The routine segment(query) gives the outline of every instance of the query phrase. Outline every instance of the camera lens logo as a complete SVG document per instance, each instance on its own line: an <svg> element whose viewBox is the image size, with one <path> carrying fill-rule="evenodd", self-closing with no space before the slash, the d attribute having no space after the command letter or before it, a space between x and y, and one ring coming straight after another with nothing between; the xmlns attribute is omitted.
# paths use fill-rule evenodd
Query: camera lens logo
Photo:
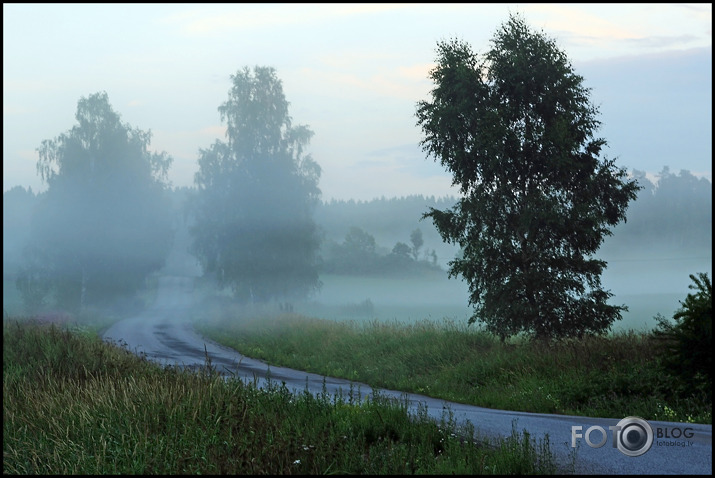
<svg viewBox="0 0 715 478"><path fill-rule="evenodd" d="M635 457L642 455L650 449L653 443L654 434L650 424L645 420L638 417L627 417L618 422L616 430L618 430L616 440L619 451L628 456Z"/></svg>

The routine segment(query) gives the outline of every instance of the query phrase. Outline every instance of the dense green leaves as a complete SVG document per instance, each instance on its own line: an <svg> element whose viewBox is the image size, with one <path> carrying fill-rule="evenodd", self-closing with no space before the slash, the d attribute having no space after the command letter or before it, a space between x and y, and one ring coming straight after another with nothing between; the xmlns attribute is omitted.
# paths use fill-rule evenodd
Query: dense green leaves
<svg viewBox="0 0 715 478"><path fill-rule="evenodd" d="M693 283L688 287L697 292L687 295L685 301L681 302L681 308L674 313L673 318L675 322L671 323L661 316L655 316L660 325L655 332L658 337L665 340L669 354L663 358L663 363L668 372L676 377L684 388L680 391L689 396L700 391L712 399L712 284L707 274L703 273L689 276Z"/></svg>
<svg viewBox="0 0 715 478"><path fill-rule="evenodd" d="M31 251L46 257L46 276L51 279L56 297L62 306L76 308L88 303L97 303L131 293L144 284L145 277L163 264L172 236L172 227L165 178L172 159L165 153L153 153L148 150L151 134L121 122L119 114L111 108L107 93L101 92L79 100L76 115L77 125L54 139L43 141L39 150L38 172L48 185L47 191L39 197L33 219ZM39 274L36 269L25 271L24 280L29 280Z"/></svg>
<svg viewBox="0 0 715 478"><path fill-rule="evenodd" d="M422 148L450 171L463 196L451 210L430 209L424 216L431 218L445 241L459 244L464 254L450 263L450 275L464 277L470 285L470 304L476 308L472 321L480 321L502 338L524 332L544 339L605 332L625 308L606 304L611 294L600 287L600 275L606 263L592 257L612 227L624 220L628 202L635 199L639 186L610 160L598 158L606 140L595 137L597 109L589 103L589 92L555 42L541 33L531 31L520 16L510 16L493 37L491 49L482 57L475 55L467 44L457 40L438 42L437 66L429 74L436 86L431 92L432 100L418 102L417 117L424 134Z"/></svg>
<svg viewBox="0 0 715 478"><path fill-rule="evenodd" d="M237 298L258 301L295 298L307 296L319 286L316 257L319 240L318 230L313 220L313 212L320 195L318 184L321 171L319 166L304 150L314 133L304 125L293 126L281 82L272 68L257 67L252 71L246 67L233 75L228 100L218 108L222 119L227 125L227 142L216 141L210 148L201 150L195 181L197 188L193 248L206 273L213 275L222 287L231 287Z"/></svg>

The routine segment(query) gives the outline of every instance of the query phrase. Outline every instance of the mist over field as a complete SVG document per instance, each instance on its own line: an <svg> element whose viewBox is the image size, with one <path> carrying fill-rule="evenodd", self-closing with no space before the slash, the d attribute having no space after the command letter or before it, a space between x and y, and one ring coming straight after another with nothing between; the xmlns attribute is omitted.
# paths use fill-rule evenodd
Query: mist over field
<svg viewBox="0 0 715 478"><path fill-rule="evenodd" d="M322 276L324 286L313 303L300 304L296 311L329 319L352 319L358 321L377 319L383 321L395 320L409 322L424 319L440 321L444 318L466 322L471 315L471 308L467 306L468 288L464 280L457 278L448 278L446 272L413 277L398 278ZM692 282L688 276L698 270L712 275L712 260L705 255L690 259L692 252L683 250L681 258L674 258L672 253L668 254L639 250L638 259L616 259L610 262L602 277L602 285L614 294L609 303L627 305L630 309L623 314L623 319L614 323L612 330L651 330L656 326L655 315L659 313L670 318L690 291L688 287ZM368 299L373 307L361 306Z"/></svg>
<svg viewBox="0 0 715 478"><path fill-rule="evenodd" d="M439 321L446 319L466 322L471 315L467 283L460 277L448 278L448 263L458 252L457 246L443 243L432 223L420 219L420 212L431 206L448 207L454 198L435 199L419 197L379 199L369 202L322 203L316 212L316 220L323 232L322 258L328 256L329 244L338 245L353 225L375 239L375 257L388 257L392 246L398 242L410 243L410 234L419 228L423 241L417 257L425 267L394 272L391 268L357 274L346 271L320 273L321 288L310 299L292 302L293 312L334 320L411 322L425 319ZM609 263L602 276L603 287L614 294L609 303L629 306L622 320L615 322L612 330L648 330L656 326L654 316L658 313L670 318L689 291L690 275L701 271L712 275L711 235L679 247L682 237L703 236L710 227L707 222L671 241L664 231L679 231L678 227L662 223L650 242L639 243L629 225L639 225L639 210L634 207L627 225L616 229L613 236L607 238L598 255ZM15 286L22 259L23 244L27 239L30 213L36 196L16 190L4 194L4 265L3 298L5 314L21 314L26 311ZM201 281L202 271L197 259L189 253L191 239L184 213L187 190L177 190L174 194L174 239L164 266L152 276L189 276ZM216 289L215 295L223 298L223 304L231 291ZM47 300L46 309L55 311L58 307ZM711 203L702 204L706 218ZM204 280L204 292L212 282Z"/></svg>
<svg viewBox="0 0 715 478"><path fill-rule="evenodd" d="M510 145L518 151L572 151L584 147L589 161L573 157L565 167L561 156L543 152L530 156L505 157L489 136L480 145L495 149L448 168L470 198L413 195L362 200L323 200L320 185L322 168L307 150L314 133L307 125L295 125L275 67L240 68L232 78L227 100L217 108L228 141L217 139L199 154L193 187L173 187L167 176L174 158L150 147L151 133L124 122L103 91L78 100L75 127L39 145L37 171L49 188L38 194L19 185L3 193L3 291L5 315L79 315L91 310L121 318L151 307L157 291L169 277L193 277L203 305L212 307L262 304L275 309L328 319L366 321L470 320L470 285L460 276L447 277L456 257L465 276L490 282L480 285L484 302L472 306L493 309L481 317L504 322L506 336L525 329L550 334L605 330L622 306L629 308L612 329L651 329L656 313L669 318L689 292L690 274L712 273L712 183L684 169L675 174L665 165L654 181L645 171L627 171L606 161L598 174L592 171L604 142L594 139L585 144L555 144L557 136L529 136L526 146ZM435 100L435 104L419 101L417 116L427 138L450 138L451 132L439 129L459 112L439 110L447 103ZM576 124L593 125L595 112L586 104L579 107ZM543 124L560 124L560 113L545 108ZM454 48L467 55L468 45L440 43L442 54ZM425 160L438 158L443 151L429 149L425 141ZM607 262L601 278L610 301L597 284L602 265L593 259ZM573 137L592 138L591 125ZM534 84L535 91L551 91L549 86ZM564 92L581 99L581 90ZM504 138L520 138L506 130ZM502 328L489 322L490 331Z"/></svg>
<svg viewBox="0 0 715 478"><path fill-rule="evenodd" d="M374 270L356 273L348 262L343 264L347 269L320 272L321 287L311 298L291 302L292 310L297 313L334 320L411 322L426 319L436 321L446 319L466 322L471 314L467 283L460 277L448 278L448 262L459 252L457 246L444 243L429 220L420 220L421 213L429 207L449 207L455 198L416 197L379 199L368 202L322 202L316 212L316 222L324 234L320 256L324 261L337 251L352 227L364 232L365 237L374 239ZM612 237L607 237L598 255L609 263L602 276L603 287L614 294L609 303L629 306L622 320L615 322L612 330L649 330L657 325L653 317L658 313L670 318L689 291L689 275L701 272L712 274L710 223L706 221L683 232L681 226L660 222L657 230L641 236L633 228L644 228L644 211L633 206L627 225L617 227ZM23 314L26 310L15 286L23 261L23 249L29 233L31 211L39 197L17 188L4 194L3 263L3 298L5 315ZM216 295L224 305L231 295L229 290L209 292L214 287L209 279L202 279L202 270L196 258L189 252L191 241L185 208L189 190L177 189L173 194L173 243L164 265L151 276L190 276L202 284L203 300ZM423 242L410 269L396 270L392 263L382 263L380 258L388 258L395 243L410 244L410 234L419 229ZM711 218L711 196L704 195L701 217ZM57 310L58 306L47 299L44 310ZM698 208L691 202L688 207L692 214Z"/></svg>
<svg viewBox="0 0 715 478"><path fill-rule="evenodd" d="M4 472L24 474L462 474L712 474L712 7L691 4L652 6L339 4L329 5L50 5L4 5L3 311L4 325ZM601 444L592 443L595 428L603 433Z"/></svg>

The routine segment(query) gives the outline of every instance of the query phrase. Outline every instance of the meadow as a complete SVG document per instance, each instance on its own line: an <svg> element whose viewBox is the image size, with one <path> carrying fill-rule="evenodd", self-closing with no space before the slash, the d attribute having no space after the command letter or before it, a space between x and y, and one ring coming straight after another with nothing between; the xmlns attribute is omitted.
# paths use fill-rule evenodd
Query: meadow
<svg viewBox="0 0 715 478"><path fill-rule="evenodd" d="M338 396L293 393L274 383L261 389L251 383L223 377L209 367L194 371L161 367L122 348L102 342L91 328L68 328L22 320L5 319L3 323L3 473L8 474L545 474L570 471L554 463L547 439L538 440L514 429L509 437L496 441L481 440L470 426L458 426L447 413L436 423L424 413L408 414L406 405L378 396L359 402Z"/></svg>
<svg viewBox="0 0 715 478"><path fill-rule="evenodd" d="M535 437L514 428L509 438L494 441L475 435L472 427L455 424L447 412L439 423L422 414L408 414L406 405L377 396L359 404L347 397L292 393L275 383L265 390L239 380L227 380L208 368L194 372L162 367L98 339L102 330L122 316L88 310L63 327L39 323L7 313L19 305L10 287L4 287L5 317L3 334L4 474L177 473L288 474L348 473L363 474L543 474L572 472L574 464L555 463L546 437ZM221 300L201 286L191 314L198 330L208 337L268 363L366 383L373 387L417 393L485 407L518 411L616 418L633 415L653 420L712 424L712 402L705 390L681 390L660 368L665 351L647 327L615 330L606 336L546 344L514 339L504 343L474 325L467 325L468 309L459 305L464 296L455 283L430 279L378 280L327 276L320 300L296 304L293 313L273 307L245 309ZM675 308L685 294L634 294L628 304L643 322L654 325L653 315ZM149 304L154 296L150 287L142 299Z"/></svg>
<svg viewBox="0 0 715 478"><path fill-rule="evenodd" d="M374 387L422 394L451 401L504 410L613 418L635 415L645 419L712 424L712 403L705 390L690 390L683 393L674 393L678 386L661 368L664 346L651 332L618 331L604 337L590 337L547 344L515 338L504 343L479 328L452 319L414 321L410 322L329 320L293 314L247 315L237 310L216 312L210 317L203 316L195 326L206 336L251 357L261 359L271 364L362 382Z"/></svg>
<svg viewBox="0 0 715 478"><path fill-rule="evenodd" d="M467 306L468 289L466 283L458 279L448 279L445 271L420 276L399 278L346 276L342 275L321 275L323 286L313 300L295 303L294 311L306 316L332 320L398 322L411 323L425 320L440 321L445 318L467 323L473 309ZM656 328L655 314L661 314L670 318L687 294L688 275L685 275L685 286L666 288L661 292L649 292L646 288L634 288L620 274L610 303L627 305L629 310L622 314L622 320L616 321L612 328L612 332L631 331L644 332ZM607 276L608 283L616 282ZM658 276L651 276L652 281ZM637 282L643 279L633 279Z"/></svg>

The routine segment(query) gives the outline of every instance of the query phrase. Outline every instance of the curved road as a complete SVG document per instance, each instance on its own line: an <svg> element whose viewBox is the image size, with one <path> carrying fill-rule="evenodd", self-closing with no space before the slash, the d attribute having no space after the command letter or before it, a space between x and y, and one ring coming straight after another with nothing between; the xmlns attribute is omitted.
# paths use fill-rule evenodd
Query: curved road
<svg viewBox="0 0 715 478"><path fill-rule="evenodd" d="M712 474L712 425L704 425L649 421L655 436L652 446L646 453L636 457L628 456L612 445L612 435L608 427L616 425L624 417L609 419L504 411L449 402L420 395L380 389L379 394L409 401L410 411L416 412L420 405L427 407L428 414L435 419L441 418L445 409L450 409L458 422L470 421L481 436L496 437L508 437L514 425L519 432L527 430L536 440L548 435L552 450L559 463L568 471L572 455L572 426L581 426L583 436L591 426L600 426L606 432L608 440L601 448L589 447L583 438L577 438L576 474ZM169 276L161 278L155 306L136 317L123 320L110 327L103 335L104 340L121 344L138 354L146 354L147 358L166 365L203 366L208 353L213 365L226 373L264 386L268 372L270 379L279 383L284 382L289 389L301 392L307 388L313 393L320 393L325 389L332 394L341 392L345 395L357 392L364 396L376 391L366 385L280 367L270 367L264 362L243 356L236 351L197 335L185 314L193 301L193 279L189 277ZM600 442L603 436L597 428L588 435L592 444Z"/></svg>

